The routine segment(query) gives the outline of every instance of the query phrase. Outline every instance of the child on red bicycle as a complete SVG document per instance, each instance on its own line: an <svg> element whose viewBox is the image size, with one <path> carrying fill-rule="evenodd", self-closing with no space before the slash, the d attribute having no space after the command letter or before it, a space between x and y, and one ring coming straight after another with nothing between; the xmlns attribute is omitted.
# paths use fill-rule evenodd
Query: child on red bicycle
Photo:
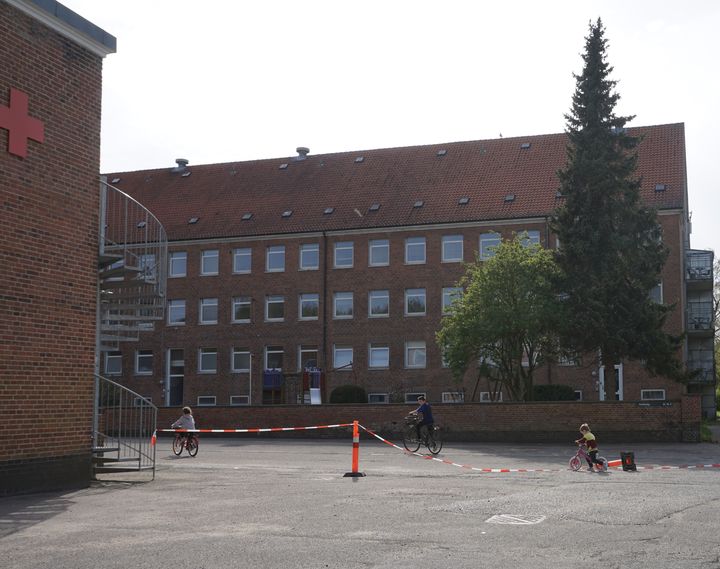
<svg viewBox="0 0 720 569"><path fill-rule="evenodd" d="M588 464L588 470L593 472L595 464L599 465L601 469L603 466L603 462L597 459L598 451L598 447L596 438L591 431L588 424L584 423L580 427L581 438L576 440L576 444L584 444L587 448L587 453L589 457L586 459Z"/></svg>
<svg viewBox="0 0 720 569"><path fill-rule="evenodd" d="M171 425L171 428L176 429L182 429L193 430L196 428L194 419L191 408L187 406L182 408L183 414L180 418ZM195 436L195 433L178 433L182 438L186 438L189 436Z"/></svg>

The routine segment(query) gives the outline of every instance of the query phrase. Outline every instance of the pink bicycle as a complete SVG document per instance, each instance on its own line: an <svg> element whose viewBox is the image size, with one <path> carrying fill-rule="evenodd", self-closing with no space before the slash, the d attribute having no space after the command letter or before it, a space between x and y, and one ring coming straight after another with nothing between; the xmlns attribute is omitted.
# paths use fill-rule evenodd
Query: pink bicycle
<svg viewBox="0 0 720 569"><path fill-rule="evenodd" d="M576 454L569 459L569 468L574 471L579 471L584 461L591 460L590 456L587 452L587 447L582 444L578 446ZM592 468L598 472L606 472L608 469L608 461L603 456L596 456L597 460L603 464L594 464Z"/></svg>

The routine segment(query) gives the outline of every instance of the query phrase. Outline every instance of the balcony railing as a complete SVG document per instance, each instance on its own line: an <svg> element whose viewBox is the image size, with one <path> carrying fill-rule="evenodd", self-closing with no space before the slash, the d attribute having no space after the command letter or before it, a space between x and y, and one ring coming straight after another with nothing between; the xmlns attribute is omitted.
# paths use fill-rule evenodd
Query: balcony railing
<svg viewBox="0 0 720 569"><path fill-rule="evenodd" d="M714 314L712 301L693 301L688 302L687 317L687 327L689 331L709 331L713 329L713 318Z"/></svg>
<svg viewBox="0 0 720 569"><path fill-rule="evenodd" d="M711 384L715 383L715 376L712 361L703 360L699 361L695 360L689 360L687 363L688 370L697 374L692 380L693 383Z"/></svg>
<svg viewBox="0 0 720 569"><path fill-rule="evenodd" d="M691 250L686 252L686 277L688 281L698 282L699 281L707 281L712 282L713 276L713 263L714 253L711 251Z"/></svg>

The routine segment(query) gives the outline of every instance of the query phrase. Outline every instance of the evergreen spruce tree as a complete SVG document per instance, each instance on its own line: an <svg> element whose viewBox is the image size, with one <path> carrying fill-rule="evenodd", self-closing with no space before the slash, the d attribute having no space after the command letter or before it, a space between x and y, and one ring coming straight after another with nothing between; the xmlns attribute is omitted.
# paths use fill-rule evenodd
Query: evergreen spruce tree
<svg viewBox="0 0 720 569"><path fill-rule="evenodd" d="M660 281L660 275L668 252L662 241L662 233L655 212L641 203L639 193L641 181L635 174L639 139L628 134L624 127L634 116L616 116L615 107L620 97L614 90L617 82L608 78L613 70L606 61L607 41L601 19L591 25L585 46L583 73L578 76L570 113L566 115L568 141L566 166L558 173L565 204L554 215L552 224L560 242L557 260L560 267L564 315L561 333L563 346L577 352L598 354L607 371L624 359L644 360L649 371L678 379L682 379L682 367L676 356L682 339L667 334L661 329L672 307L652 302L649 293Z"/></svg>

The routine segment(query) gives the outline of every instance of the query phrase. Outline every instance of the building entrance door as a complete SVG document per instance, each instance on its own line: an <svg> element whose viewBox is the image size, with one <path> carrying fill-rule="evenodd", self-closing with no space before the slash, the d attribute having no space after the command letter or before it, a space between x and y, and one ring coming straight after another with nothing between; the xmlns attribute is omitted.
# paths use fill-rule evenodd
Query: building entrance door
<svg viewBox="0 0 720 569"><path fill-rule="evenodd" d="M614 369L612 373L606 373L606 366L600 366L599 371L599 375L598 388L600 401L611 400L623 401L623 364L614 365Z"/></svg>
<svg viewBox="0 0 720 569"><path fill-rule="evenodd" d="M179 406L183 404L184 363L184 351L181 349L168 349L167 363L166 398L166 404L170 406Z"/></svg>

